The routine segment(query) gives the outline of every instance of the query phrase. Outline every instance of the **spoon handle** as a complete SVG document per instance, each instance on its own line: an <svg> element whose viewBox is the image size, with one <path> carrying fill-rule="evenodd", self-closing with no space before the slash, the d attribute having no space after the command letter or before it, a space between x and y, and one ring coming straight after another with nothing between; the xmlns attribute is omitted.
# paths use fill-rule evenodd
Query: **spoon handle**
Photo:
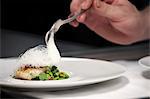
<svg viewBox="0 0 150 99"><path fill-rule="evenodd" d="M63 19L63 24L69 23L73 21L81 14L85 12L86 11L81 9L80 11L79 11L75 14L69 18L64 20Z"/></svg>

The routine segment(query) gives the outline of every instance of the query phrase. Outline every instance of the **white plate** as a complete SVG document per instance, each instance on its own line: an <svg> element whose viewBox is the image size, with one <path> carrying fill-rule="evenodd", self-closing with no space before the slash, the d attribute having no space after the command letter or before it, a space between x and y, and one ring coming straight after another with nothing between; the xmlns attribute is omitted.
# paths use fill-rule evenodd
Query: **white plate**
<svg viewBox="0 0 150 99"><path fill-rule="evenodd" d="M150 56L147 56L142 58L138 61L140 65L146 67L146 68L150 68Z"/></svg>
<svg viewBox="0 0 150 99"><path fill-rule="evenodd" d="M13 88L20 88L24 89L24 88L29 90L30 89L36 89L55 90L61 90L70 88L77 87L84 85L92 84L102 82L108 80L109 80L120 77L125 71L126 70L124 66L114 63L106 61L90 59L76 58L62 58L62 61L58 67L60 70L68 72L70 76L70 78L65 80L45 81L34 81L20 80L12 78L10 75L12 75L17 68L18 68L16 64L17 64L17 59L0 59L0 85L4 87Z"/></svg>

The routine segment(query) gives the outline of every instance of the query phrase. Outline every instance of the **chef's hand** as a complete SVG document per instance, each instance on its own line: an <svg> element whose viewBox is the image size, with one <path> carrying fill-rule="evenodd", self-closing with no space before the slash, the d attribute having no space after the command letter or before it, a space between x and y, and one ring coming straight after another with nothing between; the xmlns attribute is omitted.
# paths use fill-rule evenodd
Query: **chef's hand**
<svg viewBox="0 0 150 99"><path fill-rule="evenodd" d="M146 39L149 37L147 32L148 25L146 24L148 20L145 19L145 18L149 19L148 18L143 16L145 15L141 13L143 12L138 11L135 6L131 4L128 0L72 0L70 8L71 10L72 15L81 9L87 10L87 11L80 15L75 21L70 24L76 27L81 23L85 24L86 26L95 32L99 35L108 40L115 43L124 45L129 44Z"/></svg>

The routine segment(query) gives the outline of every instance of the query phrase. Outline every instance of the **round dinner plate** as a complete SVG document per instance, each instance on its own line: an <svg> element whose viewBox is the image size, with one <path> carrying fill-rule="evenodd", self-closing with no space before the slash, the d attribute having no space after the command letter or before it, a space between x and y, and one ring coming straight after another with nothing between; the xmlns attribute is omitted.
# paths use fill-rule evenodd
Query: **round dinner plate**
<svg viewBox="0 0 150 99"><path fill-rule="evenodd" d="M147 56L142 58L138 61L140 65L146 67L146 68L150 68L150 56Z"/></svg>
<svg viewBox="0 0 150 99"><path fill-rule="evenodd" d="M67 72L70 76L70 78L65 80L57 80L39 81L35 81L21 80L12 78L12 74L13 76L15 71L18 67L17 64L17 58L15 59L0 59L0 86L10 88L20 88L29 90L30 89L37 89L56 90L61 90L86 85L97 83L113 79L120 77L126 70L124 66L112 62L101 60L90 59L80 58L62 58L62 59L58 67L61 71L63 71Z"/></svg>

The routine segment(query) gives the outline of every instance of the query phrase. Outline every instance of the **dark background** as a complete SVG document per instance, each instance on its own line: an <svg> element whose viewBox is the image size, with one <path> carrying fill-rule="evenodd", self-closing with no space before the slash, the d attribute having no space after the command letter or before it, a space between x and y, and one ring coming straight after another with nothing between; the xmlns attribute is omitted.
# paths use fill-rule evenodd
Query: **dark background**
<svg viewBox="0 0 150 99"><path fill-rule="evenodd" d="M10 30L21 31L23 32L36 34L44 36L45 34L56 20L60 18L63 19L67 18L70 12L70 8L69 10L71 0L2 0L1 2L1 6L2 10L1 15L2 19L1 20L1 28L6 30ZM83 25L81 24L78 28L74 28L67 24L62 27L56 35L56 38L59 39L84 43L95 45L107 46L108 45L110 46L115 44L113 44L111 43L98 36ZM143 9L146 5L148 5L149 0L131 0L134 5L136 5L139 10Z"/></svg>

